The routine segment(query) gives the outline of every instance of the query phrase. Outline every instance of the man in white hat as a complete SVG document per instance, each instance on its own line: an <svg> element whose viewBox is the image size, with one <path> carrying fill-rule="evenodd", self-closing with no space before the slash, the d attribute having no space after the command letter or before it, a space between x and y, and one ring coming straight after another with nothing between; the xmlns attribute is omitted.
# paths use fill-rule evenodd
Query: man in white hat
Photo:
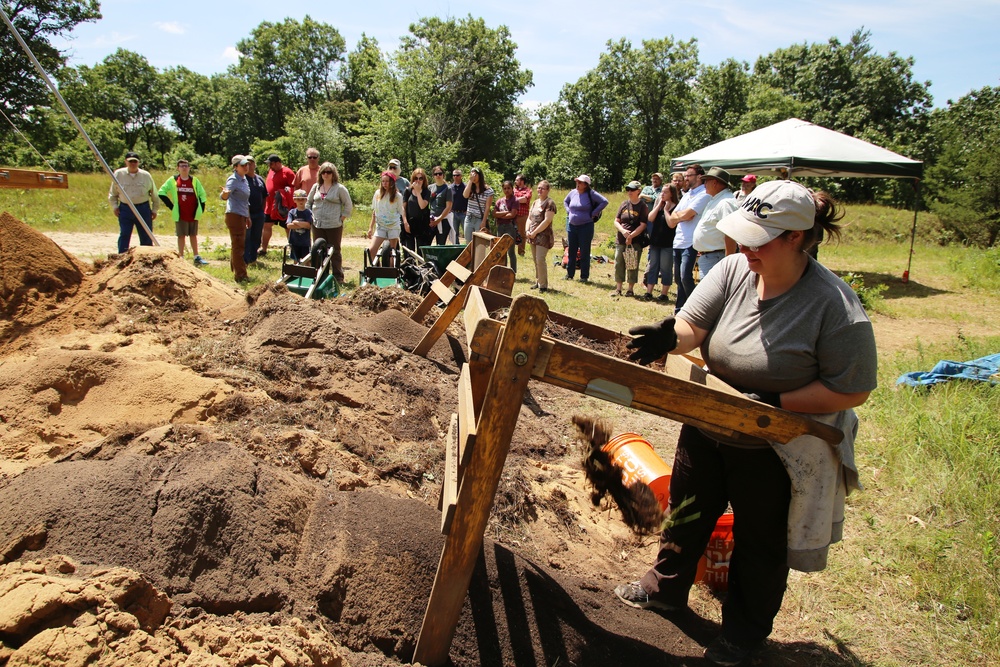
<svg viewBox="0 0 1000 667"><path fill-rule="evenodd" d="M410 186L410 181L401 174L401 162L397 159L393 158L388 162L387 170L393 173L396 178L395 182L398 192L402 194Z"/></svg>
<svg viewBox="0 0 1000 667"><path fill-rule="evenodd" d="M705 191L711 197L702 214L694 232L693 246L699 254L698 263L701 279L705 278L715 265L727 254L724 234L717 229L718 222L737 208L737 202L729 188L729 172L719 167L711 167L703 177Z"/></svg>

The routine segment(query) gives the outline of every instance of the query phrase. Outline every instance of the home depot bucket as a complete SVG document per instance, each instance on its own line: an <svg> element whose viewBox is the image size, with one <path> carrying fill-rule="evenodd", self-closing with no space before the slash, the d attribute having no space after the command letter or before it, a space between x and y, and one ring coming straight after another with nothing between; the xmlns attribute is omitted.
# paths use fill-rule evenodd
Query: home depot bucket
<svg viewBox="0 0 1000 667"><path fill-rule="evenodd" d="M705 551L698 564L695 580L704 583L714 590L719 591L726 591L728 587L729 563L734 548L733 529L733 513L727 513L720 517L712 534Z"/></svg>
<svg viewBox="0 0 1000 667"><path fill-rule="evenodd" d="M654 493L662 509L666 510L669 502L669 488L672 469L655 452L650 443L639 435L634 433L623 433L609 440L602 448L610 457L613 463L621 468L624 486L629 487L637 481L645 482Z"/></svg>

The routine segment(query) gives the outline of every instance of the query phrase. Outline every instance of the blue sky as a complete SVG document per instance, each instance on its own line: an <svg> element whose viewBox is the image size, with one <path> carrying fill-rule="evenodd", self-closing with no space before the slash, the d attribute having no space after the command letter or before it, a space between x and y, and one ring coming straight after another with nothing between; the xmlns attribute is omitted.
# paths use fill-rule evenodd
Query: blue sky
<svg viewBox="0 0 1000 667"><path fill-rule="evenodd" d="M305 15L337 27L351 51L363 32L377 39L384 51L394 51L411 23L424 16L463 17L471 12L493 27L503 24L510 29L521 65L533 71L534 85L520 99L527 106L556 100L563 84L574 81L595 65L608 40L626 37L638 46L641 40L672 35L677 41L697 37L701 63L716 64L730 57L753 63L757 56L797 43L825 41L833 35L845 42L859 26L872 31L871 43L882 56L892 51L915 58L914 75L920 81L930 80L934 105L940 107L977 88L1000 85L1000 37L1000 0L974 0L953 5L917 0L763 2L627 3L587 0L544 0L522 3L484 2L460 4L430 0L419 3L313 2L291 3L251 0L153 3L148 0L108 0L101 2L104 19L77 27L69 41L58 40L57 47L70 50L72 65L94 65L119 47L141 53L156 69L182 65L206 75L223 71L238 58L234 46L262 21L281 22L286 16L301 20Z"/></svg>

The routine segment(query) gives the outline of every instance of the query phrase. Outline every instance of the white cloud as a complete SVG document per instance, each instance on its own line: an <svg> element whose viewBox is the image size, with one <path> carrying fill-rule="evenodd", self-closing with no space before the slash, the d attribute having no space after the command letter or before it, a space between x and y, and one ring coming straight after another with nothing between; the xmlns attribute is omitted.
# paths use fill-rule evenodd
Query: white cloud
<svg viewBox="0 0 1000 667"><path fill-rule="evenodd" d="M110 33L99 35L93 40L92 46L97 48L111 50L118 46L136 40L136 35L127 35L114 31Z"/></svg>
<svg viewBox="0 0 1000 667"><path fill-rule="evenodd" d="M185 28L175 21L170 22L155 22L154 25L164 32L176 35L182 35L186 33Z"/></svg>
<svg viewBox="0 0 1000 667"><path fill-rule="evenodd" d="M226 47L222 54L221 59L222 60L229 63L234 63L238 62L241 55L242 55L234 46Z"/></svg>

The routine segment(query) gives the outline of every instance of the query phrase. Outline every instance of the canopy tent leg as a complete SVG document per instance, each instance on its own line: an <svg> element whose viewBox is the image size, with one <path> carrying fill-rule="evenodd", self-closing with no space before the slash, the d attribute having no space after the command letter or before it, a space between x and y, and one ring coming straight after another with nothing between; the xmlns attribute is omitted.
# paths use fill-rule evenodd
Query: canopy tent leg
<svg viewBox="0 0 1000 667"><path fill-rule="evenodd" d="M919 205L919 195L920 183L919 179L914 179L913 183L914 193L914 214L911 232L911 241L907 266L902 275L902 284L908 284L909 280L909 275L914 247Z"/></svg>

